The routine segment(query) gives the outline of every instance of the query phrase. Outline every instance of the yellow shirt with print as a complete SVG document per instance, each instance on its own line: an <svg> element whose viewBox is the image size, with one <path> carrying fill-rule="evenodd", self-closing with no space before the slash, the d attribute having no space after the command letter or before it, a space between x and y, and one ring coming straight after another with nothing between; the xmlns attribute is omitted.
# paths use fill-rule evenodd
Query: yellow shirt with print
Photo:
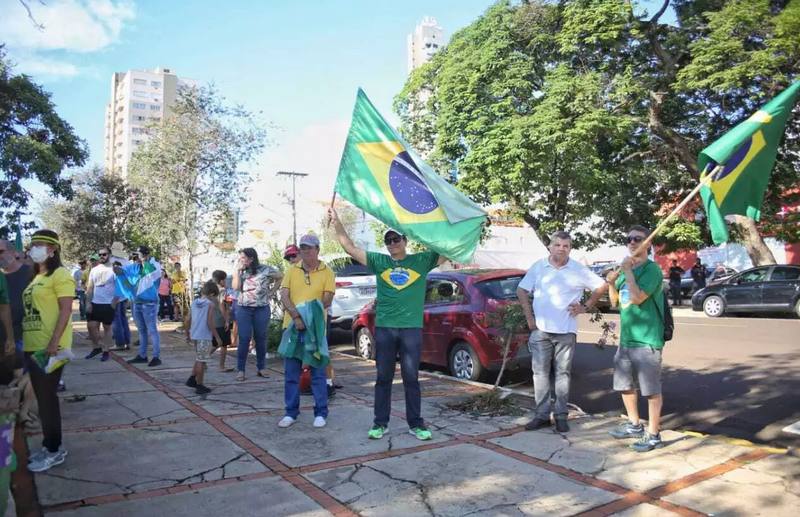
<svg viewBox="0 0 800 517"><path fill-rule="evenodd" d="M295 306L305 302L317 299L321 301L324 292L335 293L335 277L334 273L324 262L320 262L319 266L314 270L306 273L302 266L301 262L289 268L282 280L281 288L289 288L289 298ZM283 328L287 328L291 321L291 317L287 310L284 313Z"/></svg>
<svg viewBox="0 0 800 517"><path fill-rule="evenodd" d="M75 291L75 282L69 271L63 267L59 267L49 276L42 274L37 275L23 292L23 303L24 313L22 325L24 351L31 352L45 349L54 333L59 315L59 307L58 298L65 297L73 298ZM59 349L71 349L73 338L72 327L68 324L59 341Z"/></svg>
<svg viewBox="0 0 800 517"><path fill-rule="evenodd" d="M185 284L187 280L187 275L182 271L176 272L171 275L172 285L171 294L183 294L186 292L186 288Z"/></svg>

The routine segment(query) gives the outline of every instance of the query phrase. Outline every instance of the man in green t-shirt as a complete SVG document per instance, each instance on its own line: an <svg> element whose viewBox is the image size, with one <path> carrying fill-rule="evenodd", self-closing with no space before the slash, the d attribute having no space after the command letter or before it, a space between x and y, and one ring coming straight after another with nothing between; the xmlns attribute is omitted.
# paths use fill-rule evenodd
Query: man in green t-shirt
<svg viewBox="0 0 800 517"><path fill-rule="evenodd" d="M620 342L614 361L613 389L620 392L629 421L609 433L616 438L640 438L630 447L638 452L645 452L663 446L660 436L660 422L663 399L661 391L661 370L664 328L663 313L662 272L659 266L647 258L647 248L639 250L640 246L650 233L646 227L636 225L630 229L627 236L627 246L631 254L622 262L620 270L612 272L606 277L609 286L612 303L619 302L621 323ZM637 386L639 391L648 401L648 427L646 431L639 420Z"/></svg>
<svg viewBox="0 0 800 517"><path fill-rule="evenodd" d="M368 252L356 246L346 232L335 210L330 208L329 216L341 245L349 255L375 273L377 286L375 331L376 365L377 371L374 404L374 424L367 435L372 439L381 439L388 428L391 405L391 392L394 376L396 358L399 352L406 407L406 418L412 435L421 440L428 440L432 438L431 432L427 429L421 416L421 396L418 375L422 344L423 308L428 272L448 259L433 252L407 254L407 237L399 231L390 229L384 233L384 243L389 254Z"/></svg>

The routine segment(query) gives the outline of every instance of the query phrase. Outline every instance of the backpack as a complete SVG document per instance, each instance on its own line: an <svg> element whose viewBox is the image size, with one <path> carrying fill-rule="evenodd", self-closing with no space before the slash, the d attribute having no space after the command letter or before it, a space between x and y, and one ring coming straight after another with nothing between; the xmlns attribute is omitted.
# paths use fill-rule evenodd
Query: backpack
<svg viewBox="0 0 800 517"><path fill-rule="evenodd" d="M671 307L668 300L668 296L666 292L662 288L663 302L663 312L662 319L664 326L663 338L665 342L671 341L673 337L674 325L674 321Z"/></svg>

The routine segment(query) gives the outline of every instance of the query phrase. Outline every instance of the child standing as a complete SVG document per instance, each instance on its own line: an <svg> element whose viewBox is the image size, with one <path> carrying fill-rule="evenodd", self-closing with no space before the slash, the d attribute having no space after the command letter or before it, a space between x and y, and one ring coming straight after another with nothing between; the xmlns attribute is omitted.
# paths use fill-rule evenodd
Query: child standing
<svg viewBox="0 0 800 517"><path fill-rule="evenodd" d="M212 351L212 343L215 338L220 343L220 338L215 327L214 315L218 302L219 289L214 281L209 281L204 284L201 291L201 296L192 303L188 320L185 325L187 342L193 340L196 351L196 358L192 374L186 382L187 386L195 388L197 394L208 394L211 390L203 384L205 370Z"/></svg>

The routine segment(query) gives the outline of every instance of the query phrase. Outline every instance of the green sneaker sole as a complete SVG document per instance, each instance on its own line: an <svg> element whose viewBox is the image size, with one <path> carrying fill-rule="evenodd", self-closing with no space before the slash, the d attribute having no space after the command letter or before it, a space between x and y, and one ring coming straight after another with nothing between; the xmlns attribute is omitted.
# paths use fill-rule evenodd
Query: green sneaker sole
<svg viewBox="0 0 800 517"><path fill-rule="evenodd" d="M377 430L373 430L371 429L368 433L368 438L373 440L382 439L388 429L384 429L379 431Z"/></svg>
<svg viewBox="0 0 800 517"><path fill-rule="evenodd" d="M418 439L422 441L427 441L432 439L432 433L429 431L418 431L410 428L409 433L414 436Z"/></svg>

